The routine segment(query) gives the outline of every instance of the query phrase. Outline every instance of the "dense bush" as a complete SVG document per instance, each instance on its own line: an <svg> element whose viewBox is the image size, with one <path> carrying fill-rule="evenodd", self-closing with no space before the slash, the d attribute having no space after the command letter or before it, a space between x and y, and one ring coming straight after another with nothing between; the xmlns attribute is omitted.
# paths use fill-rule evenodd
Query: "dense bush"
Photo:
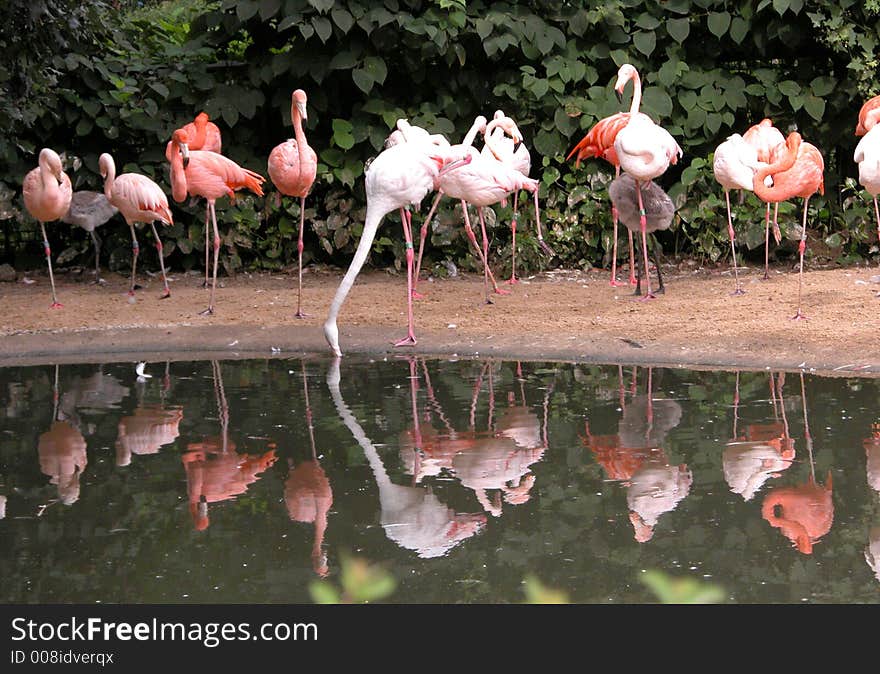
<svg viewBox="0 0 880 674"><path fill-rule="evenodd" d="M290 136L289 93L298 86L309 92L308 136L320 159L318 179L307 205L307 259L346 265L360 233L364 206L362 179L364 161L377 153L398 116L460 140L477 113L490 116L499 107L517 120L532 154L532 176L540 178L545 236L558 254L551 262L539 251L528 213L520 228L521 262L532 270L548 264L583 267L608 261L611 223L605 188L613 173L601 160L589 160L576 170L564 156L597 120L622 108L611 89L618 66L628 60L641 71L644 87L643 110L668 129L684 149L684 159L658 180L675 198L679 217L663 240L666 249L716 260L727 254L723 196L711 173L711 153L722 140L767 116L784 131L795 128L824 152L826 196L811 200L809 227L844 260L876 252L872 206L854 179L854 128L859 105L875 91L880 3L726 0L493 2L453 0L259 0L165 3L140 9L60 0L26 3L15 0L0 10L0 19L11 19L0 34L0 81L4 99L0 104L0 211L7 233L21 229L20 179L44 144L84 161L73 175L78 186L98 187L97 155L109 150L124 169L145 172L167 187L164 146L172 131L204 108L224 131L224 154L263 174L270 148ZM298 202L277 197L269 183L265 200L247 197L221 209L226 268L278 268L294 260ZM203 205L178 204L166 248L175 266L199 266L202 259ZM430 256L466 265L473 264L452 203L448 200L435 222ZM750 194L737 209L737 228L749 248L763 246L763 206ZM374 262L384 264L403 259L402 239L393 215L375 243ZM509 207L497 207L492 252L500 265L509 258ZM799 202L784 208L783 231L795 235ZM85 251L86 237L54 227L52 231ZM117 227L121 246L127 244L124 228Z"/></svg>

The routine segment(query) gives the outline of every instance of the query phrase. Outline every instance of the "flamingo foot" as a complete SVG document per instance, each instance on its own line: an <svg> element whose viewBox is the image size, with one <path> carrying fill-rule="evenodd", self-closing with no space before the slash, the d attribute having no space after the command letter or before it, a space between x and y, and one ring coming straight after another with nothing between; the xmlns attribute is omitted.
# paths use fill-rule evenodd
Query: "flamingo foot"
<svg viewBox="0 0 880 674"><path fill-rule="evenodd" d="M771 280L771 278L768 272L765 271L765 273L761 279L762 280L767 281Z"/></svg>
<svg viewBox="0 0 880 674"><path fill-rule="evenodd" d="M412 297L414 300L418 300L425 299L426 295L422 293L415 290L413 290L412 293Z"/></svg>
<svg viewBox="0 0 880 674"><path fill-rule="evenodd" d="M413 346L417 344L417 341L414 334L410 333L408 336L393 343L394 347L405 346Z"/></svg>
<svg viewBox="0 0 880 674"><path fill-rule="evenodd" d="M511 291L495 287L493 292L496 294L501 295L510 295Z"/></svg>
<svg viewBox="0 0 880 674"><path fill-rule="evenodd" d="M199 311L199 315L213 315L214 313L213 307L208 306L208 308L200 312Z"/></svg>
<svg viewBox="0 0 880 674"><path fill-rule="evenodd" d="M50 305L50 309L58 309L63 307L63 304L56 301Z"/></svg>
<svg viewBox="0 0 880 674"><path fill-rule="evenodd" d="M302 319L306 318L311 317L311 315L304 312L300 309L294 315L295 318Z"/></svg>
<svg viewBox="0 0 880 674"><path fill-rule="evenodd" d="M160 297L160 299L166 299L171 297L171 293L170 289L166 289Z"/></svg>
<svg viewBox="0 0 880 674"><path fill-rule="evenodd" d="M619 281L615 279L611 279L609 283L611 287L619 287L627 285L627 283Z"/></svg>
<svg viewBox="0 0 880 674"><path fill-rule="evenodd" d="M655 294L652 292L646 294L642 296L639 296L634 298L635 301L644 301L648 300L657 299Z"/></svg>
<svg viewBox="0 0 880 674"><path fill-rule="evenodd" d="M792 315L791 320L797 321L804 320L808 320L808 317L804 314L802 312L800 308L798 308L797 312L793 317Z"/></svg>
<svg viewBox="0 0 880 674"><path fill-rule="evenodd" d="M520 283L520 279L519 279L514 276L511 277L511 278L504 282L510 285L515 285Z"/></svg>
<svg viewBox="0 0 880 674"><path fill-rule="evenodd" d="M740 296L746 294L746 290L745 292L742 288L738 288L729 294L732 296Z"/></svg>
<svg viewBox="0 0 880 674"><path fill-rule="evenodd" d="M133 286L127 293L129 297L134 297L135 295L135 290Z"/></svg>

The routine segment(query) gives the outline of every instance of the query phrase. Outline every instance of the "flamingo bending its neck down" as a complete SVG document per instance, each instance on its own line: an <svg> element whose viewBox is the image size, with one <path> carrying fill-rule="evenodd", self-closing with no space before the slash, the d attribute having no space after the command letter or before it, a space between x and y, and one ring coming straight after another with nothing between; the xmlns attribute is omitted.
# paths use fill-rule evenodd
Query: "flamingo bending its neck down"
<svg viewBox="0 0 880 674"><path fill-rule="evenodd" d="M641 192L641 184L654 179L665 173L670 164L675 164L684 152L667 130L656 124L648 117L633 110L627 125L617 133L614 143L614 150L620 163L621 169L632 176L635 180L640 213L640 225L643 251L644 269L648 269L647 235L644 208ZM646 293L643 299L652 299L655 295L651 292L650 277L646 274Z"/></svg>
<svg viewBox="0 0 880 674"><path fill-rule="evenodd" d="M234 201L236 190L246 188L258 196L263 196L262 185L265 179L256 172L243 168L223 155L206 151L189 151L187 143L188 137L182 129L177 129L166 148L166 157L171 165L172 195L176 201L181 202L189 195L205 197L207 204L207 211L211 216L214 234L214 264L211 291L208 308L202 313L213 314L220 241L220 237L216 219L215 204L217 199L227 195Z"/></svg>
<svg viewBox="0 0 880 674"><path fill-rule="evenodd" d="M743 135L743 139L756 150L758 161L768 165L775 160L780 152L784 151L785 145L785 138L779 129L773 126L772 121L765 117L762 121L750 127ZM770 221L770 206L769 201L766 206L765 217L765 269L764 280L769 280L769 243ZM774 206L773 228L774 238L777 245L781 242L781 234L778 224L778 201Z"/></svg>
<svg viewBox="0 0 880 674"><path fill-rule="evenodd" d="M51 252L44 223L60 219L68 211L72 195L72 188L70 179L63 171L61 159L55 151L49 148L43 148L40 152L38 166L27 173L23 181L23 196L26 209L40 224L52 291L53 301L51 308L58 308L62 306L57 300L51 261Z"/></svg>
<svg viewBox="0 0 880 674"><path fill-rule="evenodd" d="M735 279L735 287L733 295L739 295L744 294L739 282L735 244L735 233L733 227L729 195L730 189L752 190L752 186L754 175L759 166L757 150L750 144L746 142L740 134L733 134L717 147L714 153L713 170L716 181L721 185L724 191L727 210L728 230L731 248Z"/></svg>
<svg viewBox="0 0 880 674"><path fill-rule="evenodd" d="M644 114L639 112L642 90L640 77L634 66L625 62L619 69L614 91L621 97L627 81L633 80L634 88L630 111L617 113L599 120L572 150L567 157L567 161L574 157L577 168L584 159L600 156L615 167L615 178L620 176L620 163L614 148L614 142L619 131L625 127L633 114ZM613 288L621 284L616 280L617 251L618 213L612 201L613 242L611 279L610 283ZM630 284L635 286L634 250L633 233L628 229L628 238L630 257Z"/></svg>
<svg viewBox="0 0 880 674"><path fill-rule="evenodd" d="M809 199L817 191L824 195L824 161L820 152L814 145L803 141L799 133L793 131L786 140L785 148L779 152L779 158L771 164L759 168L753 179L753 189L756 195L764 201L770 203L776 203L795 197L804 197L804 205L801 236L799 247L799 275L797 312L792 318L797 321L806 318L801 309L803 270L803 262L806 243L806 223ZM768 176L772 176L773 186L767 186L763 180Z"/></svg>
<svg viewBox="0 0 880 674"><path fill-rule="evenodd" d="M302 266L305 200L315 180L317 171L317 154L308 144L303 128L302 122L307 119L307 95L301 88L292 93L291 118L295 133L295 139L290 139L276 146L270 154L268 162L269 177L282 194L300 198L300 220L297 246L298 256L298 297L296 317L303 318L307 316L302 310Z"/></svg>
<svg viewBox="0 0 880 674"><path fill-rule="evenodd" d="M861 138L854 152L854 160L859 166L859 182L868 192L872 196L875 209L875 216L877 221L878 237L880 237L880 209L877 196L880 191L880 126L875 126Z"/></svg>
<svg viewBox="0 0 880 674"><path fill-rule="evenodd" d="M337 358L342 355L339 345L337 316L354 282L368 255L377 230L385 215L395 210L400 210L406 244L408 332L407 337L395 342L395 346L416 344L412 306L413 267L414 257L410 215L406 209L412 204L419 204L429 191L436 188L441 176L471 161L471 157L460 150L439 145L404 142L385 149L371 162L365 171L365 186L367 205L364 228L352 261L333 298L328 315L323 327L326 340Z"/></svg>
<svg viewBox="0 0 880 674"><path fill-rule="evenodd" d="M858 121L855 132L855 136L863 136L875 126L880 119L880 94L873 97L864 103L859 112Z"/></svg>
<svg viewBox="0 0 880 674"><path fill-rule="evenodd" d="M167 197L158 184L146 176L135 173L125 173L117 176L114 160L110 154L104 152L99 158L100 173L104 179L104 193L109 202L122 214L130 228L132 237L132 274L129 295L133 297L135 288L136 266L139 250L135 227L136 223L149 223L154 234L164 286L163 299L171 296L164 265L163 246L155 225L157 219L165 225L173 225L173 219L168 203Z"/></svg>

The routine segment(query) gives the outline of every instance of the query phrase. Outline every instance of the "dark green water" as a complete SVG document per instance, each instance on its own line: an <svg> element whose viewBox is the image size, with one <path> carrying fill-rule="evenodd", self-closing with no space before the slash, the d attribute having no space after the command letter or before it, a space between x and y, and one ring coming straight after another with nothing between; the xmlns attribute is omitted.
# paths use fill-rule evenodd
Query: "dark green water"
<svg viewBox="0 0 880 674"><path fill-rule="evenodd" d="M880 380L760 372L717 372L543 363L399 358L375 361L346 356L341 363L336 387L330 359L148 363L149 378L138 383L134 363L24 367L0 369L0 493L5 499L5 516L0 522L0 603L311 603L308 586L322 574L338 584L341 558L349 554L382 564L398 581L390 603L491 603L524 602L523 579L530 575L584 603L643 603L657 600L641 579L651 568L720 585L729 603L879 602L880 584L870 563L880 551L880 439L872 443L873 425L880 422Z"/></svg>

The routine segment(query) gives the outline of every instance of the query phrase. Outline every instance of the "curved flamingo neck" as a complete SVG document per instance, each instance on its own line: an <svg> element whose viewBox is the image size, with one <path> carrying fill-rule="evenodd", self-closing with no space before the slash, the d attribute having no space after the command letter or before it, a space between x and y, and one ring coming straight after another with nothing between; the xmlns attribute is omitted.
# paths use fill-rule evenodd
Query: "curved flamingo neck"
<svg viewBox="0 0 880 674"><path fill-rule="evenodd" d="M477 118L474 122L464 138L462 142L462 145L470 147L475 139L477 134L481 131L481 129L485 131L488 128L485 124L485 118Z"/></svg>
<svg viewBox="0 0 880 674"><path fill-rule="evenodd" d="M300 113L298 105L294 102L291 106L291 117L293 125L299 153L302 155L304 150L308 145L302 123L302 117Z"/></svg>
<svg viewBox="0 0 880 674"><path fill-rule="evenodd" d="M194 123L196 131L196 134L194 139L189 142L194 148L203 148L206 141L206 134L208 118L201 113L195 119Z"/></svg>
<svg viewBox="0 0 880 674"><path fill-rule="evenodd" d="M775 162L759 167L753 178L753 192L761 199L766 202L774 202L788 199L790 195L785 194L780 187L776 185L769 187L765 185L764 181L766 177L787 171L793 167L796 161L802 141L799 134L793 132L785 142L785 151L781 153Z"/></svg>
<svg viewBox="0 0 880 674"><path fill-rule="evenodd" d="M499 137L494 134L495 129L501 127L501 120L497 118L492 120L486 127L484 131L484 140L485 144L490 150L492 154L497 160L501 161L504 154L503 148L499 144Z"/></svg>
<svg viewBox="0 0 880 674"><path fill-rule="evenodd" d="M116 174L115 169L115 163L111 156L107 155L105 159L105 167L106 173L104 181L104 196L110 201L111 199L112 189L115 179Z"/></svg>
<svg viewBox="0 0 880 674"><path fill-rule="evenodd" d="M175 201L180 202L184 201L187 195L188 189L183 161L180 151L180 147L178 141L172 139L167 146L166 156L171 165L171 173L172 195Z"/></svg>
<svg viewBox="0 0 880 674"><path fill-rule="evenodd" d="M634 68L630 78L634 86L633 96L630 108L630 114L634 115L639 112L642 95L642 88L640 76Z"/></svg>

